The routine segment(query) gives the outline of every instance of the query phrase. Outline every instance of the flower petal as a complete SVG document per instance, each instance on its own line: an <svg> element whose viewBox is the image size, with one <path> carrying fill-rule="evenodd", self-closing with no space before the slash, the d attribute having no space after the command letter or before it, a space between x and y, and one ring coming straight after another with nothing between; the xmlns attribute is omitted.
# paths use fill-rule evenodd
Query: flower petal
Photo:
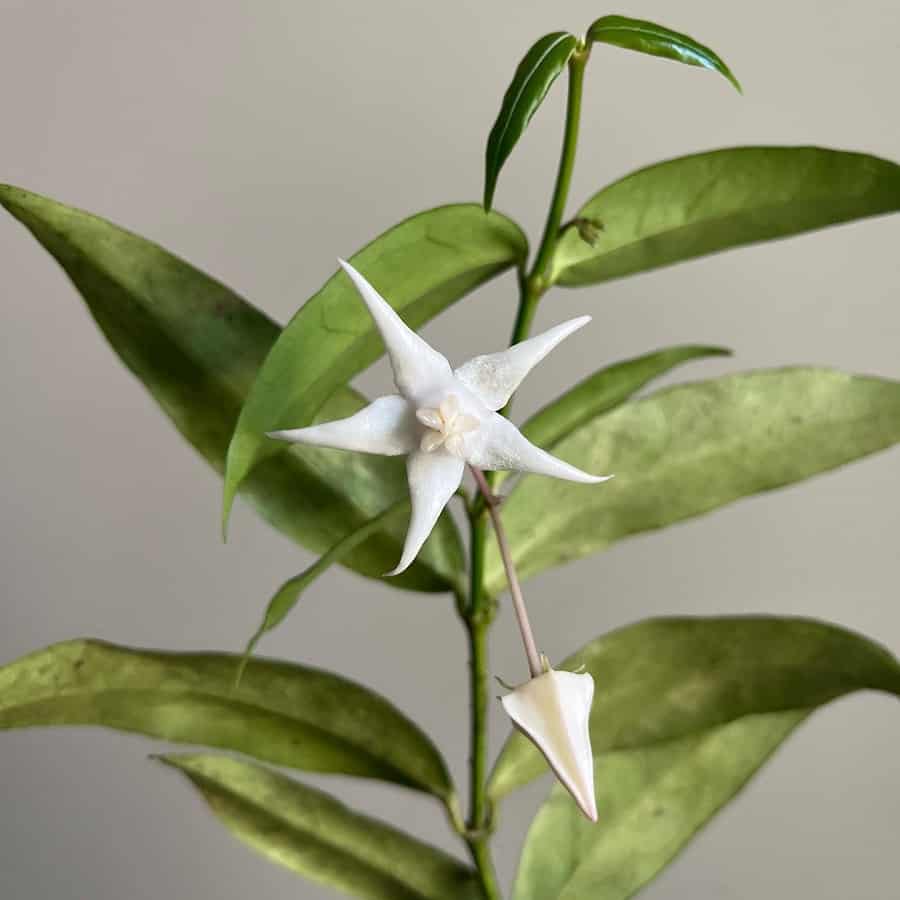
<svg viewBox="0 0 900 900"><path fill-rule="evenodd" d="M396 575L405 570L413 561L430 534L442 511L461 483L465 464L463 460L456 458L441 450L430 453L414 452L408 457L407 467L412 509L409 526L401 560L396 568L387 574Z"/></svg>
<svg viewBox="0 0 900 900"><path fill-rule="evenodd" d="M561 782L571 794L584 814L593 821L598 821L594 788L594 772L589 730L589 716L594 690L593 677L588 673L579 674L551 669L515 689L500 700L504 708L514 723L539 749Z"/></svg>
<svg viewBox="0 0 900 900"><path fill-rule="evenodd" d="M539 474L582 483L599 483L614 476L597 476L591 475L555 457L531 443L510 421L496 413L492 413L482 423L478 430L467 437L467 462L478 468L488 470L511 470Z"/></svg>
<svg viewBox="0 0 900 900"><path fill-rule="evenodd" d="M347 262L339 259L339 263L350 278L366 305L383 340L392 365L396 385L401 394L408 397L421 394L446 380L451 374L451 368L445 357L433 348L403 322L399 315L368 281Z"/></svg>
<svg viewBox="0 0 900 900"><path fill-rule="evenodd" d="M591 321L591 316L582 316L560 324L534 337L517 344L501 352L475 357L454 371L454 376L479 397L488 408L495 411L505 406L511 396L534 366L538 363L565 338Z"/></svg>
<svg viewBox="0 0 900 900"><path fill-rule="evenodd" d="M269 437L290 442L392 456L407 453L416 445L417 437L414 414L409 403L398 394L379 398L352 416L342 419L298 429L268 432Z"/></svg>

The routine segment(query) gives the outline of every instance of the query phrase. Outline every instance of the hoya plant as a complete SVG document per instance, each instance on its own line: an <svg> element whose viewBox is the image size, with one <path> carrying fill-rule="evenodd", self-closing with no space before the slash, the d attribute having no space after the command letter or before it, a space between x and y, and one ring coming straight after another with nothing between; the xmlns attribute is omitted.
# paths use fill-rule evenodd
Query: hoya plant
<svg viewBox="0 0 900 900"><path fill-rule="evenodd" d="M537 39L516 68L486 143L483 202L443 205L411 216L351 255L283 329L228 288L162 248L100 218L16 186L0 186L0 201L63 267L108 341L183 436L224 477L223 531L237 495L319 559L275 589L243 653L174 653L78 639L54 645L0 667L0 727L97 725L206 750L161 751L154 759L182 773L225 827L256 851L310 880L370 900L500 898L491 838L503 825L503 799L552 769L555 783L528 830L511 893L514 900L625 900L655 878L816 708L857 690L900 694L900 663L875 641L823 621L773 616L641 620L572 648L566 659L549 659L529 622L524 582L537 573L757 493L788 485L889 447L900 439L900 382L807 366L738 373L654 391L647 386L686 362L725 354L717 346L673 346L605 365L520 424L512 416L513 396L532 369L577 329L591 330L586 314L532 335L534 312L554 288L585 288L715 252L900 210L900 166L866 154L814 147L748 146L686 155L640 169L571 206L569 188L576 157L585 73L592 57L613 46L710 70L740 92L738 80L719 55L692 38L651 22L608 14L579 36L558 31ZM378 693L337 673L256 655L258 642L286 619L302 594L336 565L403 591L440 593L469 638L469 783L455 786L441 751L419 726ZM560 159L545 225L531 248L519 224L495 209L505 162L564 72L566 106ZM494 278L516 272L519 300L508 346L451 367L436 339L426 343L416 329ZM362 814L285 770L373 779L430 796L470 861L426 844L408 829ZM487 635L508 592L525 653L520 681L495 687ZM350 382L386 353L394 380L375 400L364 397ZM488 758L488 711L498 691L511 729L497 759Z"/></svg>

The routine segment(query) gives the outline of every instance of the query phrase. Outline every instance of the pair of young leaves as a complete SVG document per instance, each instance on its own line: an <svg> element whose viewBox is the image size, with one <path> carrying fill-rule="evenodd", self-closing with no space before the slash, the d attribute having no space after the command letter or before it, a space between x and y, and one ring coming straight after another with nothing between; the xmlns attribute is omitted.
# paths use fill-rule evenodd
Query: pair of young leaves
<svg viewBox="0 0 900 900"><path fill-rule="evenodd" d="M487 142L483 204L486 210L491 209L500 170L556 79L575 54L588 52L592 43L603 43L709 69L720 73L740 92L740 84L724 61L712 50L686 35L649 21L618 15L608 15L598 19L589 27L583 42L568 32L553 32L539 39L529 50L517 68Z"/></svg>

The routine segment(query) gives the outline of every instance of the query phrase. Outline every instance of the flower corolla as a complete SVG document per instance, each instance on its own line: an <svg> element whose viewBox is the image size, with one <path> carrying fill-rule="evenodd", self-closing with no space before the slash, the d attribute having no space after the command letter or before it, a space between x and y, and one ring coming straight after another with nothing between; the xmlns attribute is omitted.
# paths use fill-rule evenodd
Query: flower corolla
<svg viewBox="0 0 900 900"><path fill-rule="evenodd" d="M404 323L398 314L351 264L338 260L360 294L384 342L392 368L398 393L378 398L351 417L308 427L270 432L269 437L297 443L386 455L407 455L407 472L411 498L411 518L400 562L390 575L399 574L413 562L444 508L461 483L466 464L482 470L516 470L587 483L599 483L608 477L591 475L551 455L528 441L510 421L499 413L529 371L561 341L591 320L588 315L573 319L499 353L477 356L453 371L447 359Z"/></svg>

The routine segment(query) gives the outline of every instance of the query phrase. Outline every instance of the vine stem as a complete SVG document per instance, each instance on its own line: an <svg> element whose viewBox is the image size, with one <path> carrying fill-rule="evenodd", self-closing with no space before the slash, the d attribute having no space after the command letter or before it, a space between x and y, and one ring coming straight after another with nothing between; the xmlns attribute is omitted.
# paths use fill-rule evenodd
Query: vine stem
<svg viewBox="0 0 900 900"><path fill-rule="evenodd" d="M558 240L574 167L580 124L584 74L590 51L590 44L579 46L568 62L568 91L564 134L558 170L550 207L534 263L527 274L521 269L519 275L519 304L510 342L511 347L527 338L540 300L550 286L549 269ZM500 412L508 416L512 400Z"/></svg>
<svg viewBox="0 0 900 900"><path fill-rule="evenodd" d="M540 675L543 670L528 619L506 536L498 510L499 500L493 492L491 479L473 467L473 473L479 488L479 495L469 508L470 534L470 589L468 598L458 597L458 608L466 628L470 653L470 698L471 720L470 749L470 808L463 835L478 873L486 900L501 900L489 844L493 815L486 789L487 773L488 654L487 635L495 610L494 602L486 596L483 583L487 520L488 515L495 530L532 676ZM581 43L568 62L568 93L563 144L551 203L540 244L530 273L519 271L519 305L510 344L514 345L527 338L540 299L550 286L549 268L556 246L570 186L578 137L584 71L590 48ZM500 414L507 415L510 407L508 402Z"/></svg>

